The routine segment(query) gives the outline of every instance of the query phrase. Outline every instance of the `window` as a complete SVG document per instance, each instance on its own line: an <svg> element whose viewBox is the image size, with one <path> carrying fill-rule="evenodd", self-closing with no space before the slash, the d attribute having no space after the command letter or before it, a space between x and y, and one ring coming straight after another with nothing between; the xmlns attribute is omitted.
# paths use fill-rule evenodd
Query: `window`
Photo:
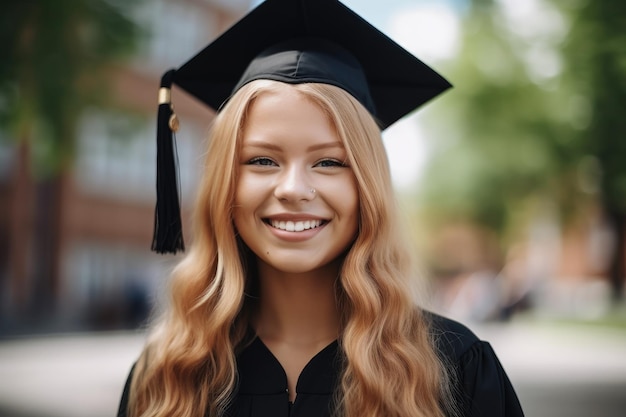
<svg viewBox="0 0 626 417"><path fill-rule="evenodd" d="M195 54L215 36L216 17L210 14L210 8L203 8L194 3L186 1L177 2L161 0L147 2L137 11L137 20L149 31L145 46L138 48L145 53L137 58L137 63L142 71L154 72L159 75L173 65L184 62Z"/></svg>
<svg viewBox="0 0 626 417"><path fill-rule="evenodd" d="M151 202L155 200L156 174L156 122L153 117L148 120L138 120L124 119L124 115L95 112L88 112L83 118L79 126L76 168L76 184L83 193L140 202ZM193 197L201 170L201 140L193 140L202 137L202 131L187 121L181 128L180 137L187 139L177 141L178 160L180 169L179 180L183 200Z"/></svg>

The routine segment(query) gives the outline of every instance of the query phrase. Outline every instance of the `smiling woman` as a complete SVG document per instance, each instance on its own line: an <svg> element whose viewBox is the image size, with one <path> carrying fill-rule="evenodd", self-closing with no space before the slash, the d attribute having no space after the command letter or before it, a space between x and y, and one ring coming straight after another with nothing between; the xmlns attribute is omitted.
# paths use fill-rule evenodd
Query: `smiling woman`
<svg viewBox="0 0 626 417"><path fill-rule="evenodd" d="M249 108L242 135L239 175L235 198L234 223L237 231L245 243L258 257L258 263L265 268L292 273L312 273L337 259L354 238L358 227L358 198L355 178L350 165L345 163L347 156L343 143L327 114L309 96L313 93L311 84L290 85L273 81L260 80L249 84L242 89L253 90L257 96ZM339 275L339 266L335 265L334 271L328 271L331 283ZM325 86L319 88L338 88Z"/></svg>
<svg viewBox="0 0 626 417"><path fill-rule="evenodd" d="M172 80L219 111L211 128L206 164L195 210L195 241L173 275L170 302L131 373L121 401L119 416L144 416L409 417L522 416L514 390L490 346L461 325L423 310L411 297L412 263L398 220L381 130L450 86L448 82L335 0L268 0L183 66L164 77L164 89ZM174 253L180 246L168 236L180 236L176 220L159 215L157 225L168 230L155 236L155 250ZM159 116L162 128L171 116L168 90L164 92ZM160 136L159 151L172 146ZM156 209L168 208L160 200ZM215 68L218 61L228 68Z"/></svg>

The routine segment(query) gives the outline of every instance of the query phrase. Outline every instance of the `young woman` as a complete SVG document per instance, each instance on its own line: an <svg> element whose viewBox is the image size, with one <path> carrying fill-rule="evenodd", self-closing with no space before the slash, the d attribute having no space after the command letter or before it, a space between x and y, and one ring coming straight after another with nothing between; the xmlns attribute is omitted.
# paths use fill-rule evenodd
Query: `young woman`
<svg viewBox="0 0 626 417"><path fill-rule="evenodd" d="M323 41L307 39L262 52L250 65L218 113L211 130L205 168L195 210L194 244L173 274L169 307L154 327L144 351L133 368L123 394L118 416L329 416L366 417L523 416L517 398L493 351L462 325L421 310L412 296L413 269L396 212L388 165L373 102L366 78L344 77L347 67L367 73L367 68L354 67L354 54ZM326 7L336 7L335 0L315 0ZM287 0L269 0L270 4L289 7ZM253 18L270 10L265 5ZM289 67L289 78L284 78L284 68ZM314 2L298 2L307 7Z"/></svg>

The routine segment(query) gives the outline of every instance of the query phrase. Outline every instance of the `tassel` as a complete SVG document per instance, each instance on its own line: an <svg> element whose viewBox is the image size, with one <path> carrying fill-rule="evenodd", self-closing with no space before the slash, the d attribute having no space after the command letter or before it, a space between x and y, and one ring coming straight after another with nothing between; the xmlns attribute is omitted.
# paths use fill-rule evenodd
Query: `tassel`
<svg viewBox="0 0 626 417"><path fill-rule="evenodd" d="M157 198L155 211L154 230L152 245L152 250L160 254L170 253L174 254L180 251L184 251L184 246L180 208L176 145L174 132L178 129L178 123L171 104L171 87L176 70L170 70L163 75L159 92L159 102L157 122Z"/></svg>

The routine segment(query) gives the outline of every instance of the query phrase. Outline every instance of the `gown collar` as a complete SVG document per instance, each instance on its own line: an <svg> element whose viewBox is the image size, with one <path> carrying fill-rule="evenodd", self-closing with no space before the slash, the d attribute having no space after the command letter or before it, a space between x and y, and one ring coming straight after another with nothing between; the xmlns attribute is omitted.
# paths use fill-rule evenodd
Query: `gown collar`
<svg viewBox="0 0 626 417"><path fill-rule="evenodd" d="M281 364L259 337L255 337L253 341L239 354L237 360L239 376L239 394L250 395L263 395L283 393L287 390L287 379L286 374ZM318 352L307 364L303 369L298 379L296 389L298 395L303 394L328 395L333 393L337 383L339 371L341 367L341 358L337 339Z"/></svg>

